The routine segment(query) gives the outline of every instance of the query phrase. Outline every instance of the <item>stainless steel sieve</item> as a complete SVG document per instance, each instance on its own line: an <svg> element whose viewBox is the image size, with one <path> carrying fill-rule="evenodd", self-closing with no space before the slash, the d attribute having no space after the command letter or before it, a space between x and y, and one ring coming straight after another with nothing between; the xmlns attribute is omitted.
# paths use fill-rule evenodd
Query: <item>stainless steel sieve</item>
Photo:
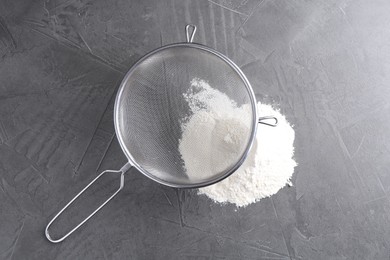
<svg viewBox="0 0 390 260"><path fill-rule="evenodd" d="M258 118L255 96L248 80L236 64L224 55L208 47L192 42L196 31L196 25L186 25L186 32L187 42L168 45L155 50L142 57L129 71L125 76L121 84L116 98L114 112L114 121L116 134L122 149L129 161L119 171L107 170L101 173L81 191L54 216L45 228L45 235L50 242L56 243L61 242L87 221L112 199L124 186L124 174L133 167L154 181L167 186L178 188L197 188L213 184L227 177L242 165L250 150L257 130L257 122L273 126L277 126L277 118L270 116ZM243 121L247 130L245 139L239 149L237 158L226 159L224 168L195 180L188 178L181 155L178 148L182 133L181 125L184 119L192 114L184 95L190 87L190 81L195 78L206 80L212 87L225 94L239 105L249 105L251 116ZM120 184L118 189L101 205L79 224L62 237L54 240L49 233L49 228L52 224L62 213L71 204L96 181L106 173L120 173ZM218 147L214 147L210 154L218 153Z"/></svg>

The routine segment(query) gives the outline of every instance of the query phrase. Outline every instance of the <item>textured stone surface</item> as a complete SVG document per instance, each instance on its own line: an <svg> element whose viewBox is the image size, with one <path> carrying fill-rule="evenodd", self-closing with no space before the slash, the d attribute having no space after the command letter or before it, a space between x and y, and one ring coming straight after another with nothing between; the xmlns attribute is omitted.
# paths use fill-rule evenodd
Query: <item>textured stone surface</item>
<svg viewBox="0 0 390 260"><path fill-rule="evenodd" d="M300 1L160 0L133 1L123 0L60 0L54 1L0 0L0 259L389 259L390 235L390 155L390 87L390 2L385 0L363 1ZM127 175L124 191L80 230L60 244L50 244L44 236L45 225L64 204L101 171L107 169L119 169L126 161L114 134L112 115L116 90L127 69L145 53L163 45L185 40L184 27L188 23L199 25L195 41L212 47L232 58L247 75L259 100L276 105L296 127L296 159L299 164L293 177L294 187L285 188L274 196L242 209L227 205L217 205L192 190L177 190L159 185L132 169ZM60 235L86 215L118 185L118 176L112 175L104 178L53 227L53 234Z"/></svg>

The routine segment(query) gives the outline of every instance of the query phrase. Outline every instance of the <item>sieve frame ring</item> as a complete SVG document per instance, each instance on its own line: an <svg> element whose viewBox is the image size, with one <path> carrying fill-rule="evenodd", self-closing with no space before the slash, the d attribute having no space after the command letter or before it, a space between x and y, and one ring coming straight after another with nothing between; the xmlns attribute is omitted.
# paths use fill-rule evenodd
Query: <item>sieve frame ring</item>
<svg viewBox="0 0 390 260"><path fill-rule="evenodd" d="M245 161L253 145L257 130L258 124L258 116L256 98L250 82L240 68L229 58L223 54L213 49L201 44L195 43L175 43L173 44L165 45L150 52L141 57L129 70L124 77L119 87L116 97L114 107L114 122L115 132L122 150L131 165L144 175L157 183L174 188L181 188L188 189L205 187L219 182L233 174ZM223 174L211 180L201 182L192 184L180 184L167 181L159 178L146 170L136 162L123 140L123 136L119 127L119 116L120 100L128 81L135 70L140 64L148 58L164 50L171 48L175 48L177 47L186 47L193 48L204 51L219 58L232 68L239 76L243 82L248 92L251 103L252 113L252 129L247 146L240 158L232 167Z"/></svg>

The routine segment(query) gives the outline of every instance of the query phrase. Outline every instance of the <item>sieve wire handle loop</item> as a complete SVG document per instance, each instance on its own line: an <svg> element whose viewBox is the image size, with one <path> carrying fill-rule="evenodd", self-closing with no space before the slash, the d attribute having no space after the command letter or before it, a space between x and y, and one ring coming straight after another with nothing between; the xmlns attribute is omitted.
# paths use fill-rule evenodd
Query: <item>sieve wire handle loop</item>
<svg viewBox="0 0 390 260"><path fill-rule="evenodd" d="M259 117L258 119L258 123L270 126L275 127L278 125L278 119L276 117L272 116L267 116L263 117ZM270 120L272 120L275 122L270 122L272 123L266 122Z"/></svg>
<svg viewBox="0 0 390 260"><path fill-rule="evenodd" d="M80 227L99 211L102 208L122 190L124 186L124 174L133 166L129 163L127 163L119 170L106 170L101 173L94 179L83 189L71 200L55 215L47 225L45 231L46 238L53 243L57 243L61 242L65 239ZM53 239L49 233L49 229L52 224L70 205L81 195L95 182L106 173L120 173L120 185L118 189L104 202L95 210L87 217L65 235L57 239Z"/></svg>
<svg viewBox="0 0 390 260"><path fill-rule="evenodd" d="M188 43L192 43L196 32L197 28L196 26L192 24L187 24L185 28L186 32L186 39ZM190 34L190 30L192 27L192 31Z"/></svg>

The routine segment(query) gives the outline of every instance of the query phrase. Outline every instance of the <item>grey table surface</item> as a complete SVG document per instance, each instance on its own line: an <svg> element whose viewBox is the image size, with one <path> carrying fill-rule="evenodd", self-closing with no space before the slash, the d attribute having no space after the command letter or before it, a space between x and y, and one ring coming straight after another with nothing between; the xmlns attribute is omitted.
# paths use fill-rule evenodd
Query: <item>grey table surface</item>
<svg viewBox="0 0 390 260"><path fill-rule="evenodd" d="M390 227L390 156L390 2L386 0L363 1L335 0L326 1L250 0L241 1L225 0L149 0L141 1L119 0L36 0L0 0L0 259L390 259ZM199 25L195 41L209 46L225 54L238 64L250 81L259 100L278 106L294 126L297 167L292 180L294 186L285 188L275 195L245 208L217 204L193 190L179 190L158 185L133 169L127 174L124 191L76 233L60 244L49 244L44 235L45 225L58 210L102 170L120 168L126 161L115 136L112 117L115 95L121 79L133 63L147 52L166 44L185 41L184 26L188 23ZM108 176L52 227L55 236L60 235L85 216L118 185L118 176Z"/></svg>

